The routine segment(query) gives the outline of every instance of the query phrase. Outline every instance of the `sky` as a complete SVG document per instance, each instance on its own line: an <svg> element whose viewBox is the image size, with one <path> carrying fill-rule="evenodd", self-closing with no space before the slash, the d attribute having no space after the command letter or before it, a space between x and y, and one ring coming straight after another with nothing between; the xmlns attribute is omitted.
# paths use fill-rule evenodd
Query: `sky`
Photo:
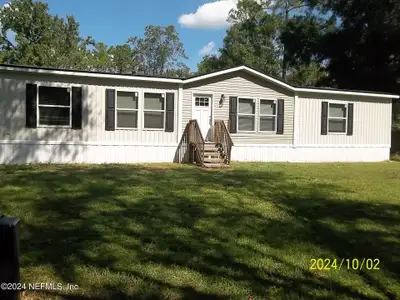
<svg viewBox="0 0 400 300"><path fill-rule="evenodd" d="M116 0L112 2L103 0L44 0L48 3L51 14L56 14L60 16L73 15L80 25L80 36L92 36L96 41L100 41L110 45L122 44L131 36L142 36L146 25L157 25L164 26L171 25L175 26L189 58L186 62L193 72L197 70L197 65L205 54L214 54L222 45L223 39L229 26L226 20L230 10L236 7L238 0L149 0L145 1L133 0ZM0 0L1 7L10 0Z"/></svg>

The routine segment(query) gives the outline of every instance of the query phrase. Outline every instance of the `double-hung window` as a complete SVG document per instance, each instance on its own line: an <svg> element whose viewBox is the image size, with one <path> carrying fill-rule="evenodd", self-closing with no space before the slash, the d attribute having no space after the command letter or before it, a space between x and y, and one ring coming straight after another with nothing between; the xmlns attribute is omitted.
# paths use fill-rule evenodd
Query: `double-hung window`
<svg viewBox="0 0 400 300"><path fill-rule="evenodd" d="M239 98L238 101L238 131L255 131L255 101L254 99L244 98Z"/></svg>
<svg viewBox="0 0 400 300"><path fill-rule="evenodd" d="M275 132L276 130L277 112L276 101L274 100L270 100L260 99L259 121L259 131L262 132Z"/></svg>
<svg viewBox="0 0 400 300"><path fill-rule="evenodd" d="M331 133L346 133L347 111L347 104L329 103L328 112L328 132Z"/></svg>
<svg viewBox="0 0 400 300"><path fill-rule="evenodd" d="M138 92L132 92L118 91L116 99L116 120L117 128L123 128L136 129L138 126Z"/></svg>
<svg viewBox="0 0 400 300"><path fill-rule="evenodd" d="M165 121L165 94L161 93L149 93L145 92L144 95L144 129L164 129Z"/></svg>
<svg viewBox="0 0 400 300"><path fill-rule="evenodd" d="M51 126L60 126L71 127L71 95L70 88L62 87L39 86L38 91L38 125Z"/></svg>

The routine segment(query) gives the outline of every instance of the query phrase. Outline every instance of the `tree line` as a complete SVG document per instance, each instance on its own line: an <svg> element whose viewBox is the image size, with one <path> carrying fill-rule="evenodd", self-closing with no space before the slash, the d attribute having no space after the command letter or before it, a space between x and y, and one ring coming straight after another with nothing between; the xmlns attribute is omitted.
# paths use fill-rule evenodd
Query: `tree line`
<svg viewBox="0 0 400 300"><path fill-rule="evenodd" d="M182 43L173 25L164 27L150 25L145 28L143 37L129 36L126 42L120 45L109 46L100 41L96 41L91 37L81 37L79 33L79 24L72 15L62 18L50 14L47 3L39 1L27 0L14 0L2 8L0 12L1 31L0 36L0 62L5 63L49 67L129 74L167 75L172 76L186 76L190 70L183 62L187 57Z"/></svg>
<svg viewBox="0 0 400 300"><path fill-rule="evenodd" d="M396 0L269 0L239 0L237 8L230 12L229 20L232 25L227 29L223 44L217 54L205 56L198 66L197 75L243 64L294 85L309 86L326 86L342 88L389 92L400 94L400 2ZM162 76L185 77L193 74L185 63L187 57L184 47L174 26L145 26L143 37L129 36L126 42L120 45L109 46L90 37L82 37L79 33L79 24L72 15L62 18L50 14L47 3L41 1L25 0L13 0L0 10L1 29L0 36L0 62L6 63L129 74L141 74ZM400 129L399 106L394 105L394 127Z"/></svg>

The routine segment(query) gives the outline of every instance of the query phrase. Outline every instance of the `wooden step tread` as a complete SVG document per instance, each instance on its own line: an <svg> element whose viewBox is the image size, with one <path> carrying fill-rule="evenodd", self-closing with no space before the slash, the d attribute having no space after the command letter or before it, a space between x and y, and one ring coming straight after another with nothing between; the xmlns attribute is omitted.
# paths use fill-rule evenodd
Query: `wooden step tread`
<svg viewBox="0 0 400 300"><path fill-rule="evenodd" d="M202 152L207 153L220 153L218 149L206 149Z"/></svg>
<svg viewBox="0 0 400 300"><path fill-rule="evenodd" d="M211 163L224 163L224 160L220 158L209 158L205 157L204 160L204 162Z"/></svg>

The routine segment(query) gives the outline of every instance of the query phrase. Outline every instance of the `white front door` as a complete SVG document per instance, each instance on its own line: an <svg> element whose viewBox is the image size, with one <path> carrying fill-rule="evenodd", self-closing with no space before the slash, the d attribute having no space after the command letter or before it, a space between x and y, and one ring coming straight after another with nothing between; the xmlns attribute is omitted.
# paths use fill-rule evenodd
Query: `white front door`
<svg viewBox="0 0 400 300"><path fill-rule="evenodd" d="M207 96L195 96L193 106L194 104L194 119L196 119L198 123L203 136L205 140L210 140L211 138L211 97Z"/></svg>

